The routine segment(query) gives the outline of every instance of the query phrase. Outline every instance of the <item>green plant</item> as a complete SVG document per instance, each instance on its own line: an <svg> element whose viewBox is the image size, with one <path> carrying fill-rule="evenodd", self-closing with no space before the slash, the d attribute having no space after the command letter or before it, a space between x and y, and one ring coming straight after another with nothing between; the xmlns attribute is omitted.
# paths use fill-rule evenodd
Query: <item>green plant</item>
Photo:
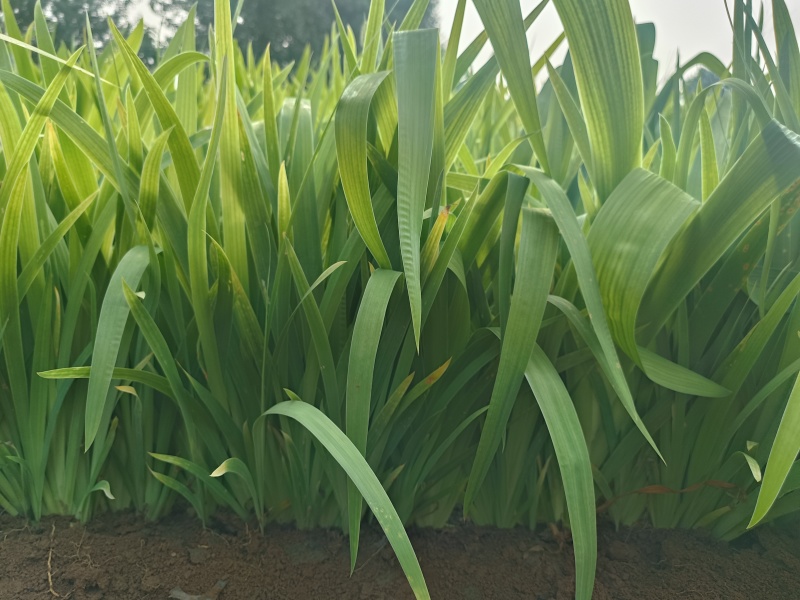
<svg viewBox="0 0 800 600"><path fill-rule="evenodd" d="M800 51L782 0L775 0L778 59L772 59L748 3L733 4L734 62L729 68L705 53L682 65L658 88L652 25L635 25L625 0L553 0L565 29L542 58L530 64L525 35L548 1L523 18L517 0L475 1L486 30L457 54L466 1L458 2L450 44L441 52L437 31L418 29L428 2L417 0L396 30L386 23L385 3L375 0L359 39L338 19L314 67L308 51L295 66L278 69L267 50L259 61L234 43L229 2L217 1L210 57L196 51L192 17L179 29L152 72L137 56L142 28L125 37L111 24L112 43L98 54L93 43L71 56L55 48L41 15L24 36L15 23L0 38L0 320L3 364L0 373L0 507L13 514L66 513L86 520L99 510L130 507L158 519L181 497L203 521L220 506L259 523L292 522L300 527L339 526L349 533L354 568L365 501L388 536L418 598L429 594L402 525L443 526L459 505L474 522L505 527L563 522L573 530L577 598L591 597L596 556L595 511L605 509L618 524L649 517L656 526L710 527L721 538L732 539L753 524L798 511L800 488L795 430L800 403L791 386L800 368L797 250L792 237L800 194ZM698 65L720 80L707 88L686 83ZM548 55L566 39L570 49L562 66L552 66ZM474 65L488 40L497 57ZM537 91L534 78L546 68L548 79Z"/></svg>

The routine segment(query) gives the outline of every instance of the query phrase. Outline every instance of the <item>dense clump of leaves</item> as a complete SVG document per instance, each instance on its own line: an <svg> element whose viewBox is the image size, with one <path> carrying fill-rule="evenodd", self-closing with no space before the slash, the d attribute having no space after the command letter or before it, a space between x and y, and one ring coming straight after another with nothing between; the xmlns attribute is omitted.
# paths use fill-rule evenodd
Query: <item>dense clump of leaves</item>
<svg viewBox="0 0 800 600"><path fill-rule="evenodd" d="M504 527L563 522L573 530L577 598L590 598L594 580L597 511L629 524L645 515L657 526L707 527L724 540L800 508L799 428L800 314L796 235L800 189L800 50L783 0L773 0L778 54L772 56L747 3L733 3L734 60L731 66L700 53L658 86L654 27L634 22L626 0L552 0L565 28L542 59L530 63L526 34L549 0L524 17L516 0L475 1L485 29L462 53L457 52L467 1L458 2L449 43L443 51L436 30L420 28L430 3L416 0L398 24L390 18L389 3L374 0L358 37L339 12L314 61L308 51L288 67L235 42L235 12L225 0L215 3L209 53L200 52L193 9L152 69L139 58L145 30L137 26L126 36L108 22L109 43L101 47L89 21L84 46L72 53L54 42L44 11L36 11L27 35L7 10L0 51L0 508L15 515L72 514L87 520L98 510L131 508L157 519L179 501L189 503L202 521L220 506L257 521L341 527L349 533L354 566L365 506L384 529L418 598L429 594L404 528L408 524L443 526L459 506L472 521ZM547 59L565 41L570 50L560 67ZM497 55L481 65L474 61L488 41ZM692 79L700 66L714 77Z"/></svg>

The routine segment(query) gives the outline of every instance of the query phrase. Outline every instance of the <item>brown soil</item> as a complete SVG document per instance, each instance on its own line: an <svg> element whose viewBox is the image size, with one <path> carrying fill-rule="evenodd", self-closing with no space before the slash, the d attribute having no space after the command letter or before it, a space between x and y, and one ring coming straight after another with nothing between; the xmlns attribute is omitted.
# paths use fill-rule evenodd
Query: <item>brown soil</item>
<svg viewBox="0 0 800 600"><path fill-rule="evenodd" d="M131 515L106 515L84 527L65 518L46 519L36 526L8 517L0 517L0 600L106 599L121 600L230 600L403 599L413 597L391 550L377 530L365 528L356 572L350 578L347 540L336 531L301 532L290 528L271 527L264 536L230 519L215 520L205 531L189 515L177 515L156 524L146 523ZM704 533L637 528L618 531L606 525L599 531L599 555L595 599L685 599L800 600L800 538L765 527L730 545L715 542ZM536 534L522 530L497 530L464 525L441 530L415 530L410 535L434 599L562 600L574 597L574 572L569 542L560 546L550 532Z"/></svg>

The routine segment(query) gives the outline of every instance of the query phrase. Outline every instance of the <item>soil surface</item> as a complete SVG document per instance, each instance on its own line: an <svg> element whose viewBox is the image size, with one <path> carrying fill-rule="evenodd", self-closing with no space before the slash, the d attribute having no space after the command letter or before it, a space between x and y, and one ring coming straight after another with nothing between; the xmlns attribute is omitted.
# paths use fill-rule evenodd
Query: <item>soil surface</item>
<svg viewBox="0 0 800 600"><path fill-rule="evenodd" d="M392 551L378 530L364 527L357 569L350 578L347 540L339 531L299 531L286 527L271 527L263 534L231 518L214 519L205 530L189 515L178 515L150 524L128 514L100 516L85 527L66 518L46 519L35 525L0 515L0 600L108 599L119 600L315 600L319 599L400 600L413 597ZM800 600L800 537L766 527L737 540L732 546L716 542L704 533L636 528L617 531L607 524L600 527L596 600L655 599ZM534 600L571 599L574 593L574 570L571 545L549 531L501 530L461 525L441 530L412 530L410 534L433 599L494 600L530 599Z"/></svg>

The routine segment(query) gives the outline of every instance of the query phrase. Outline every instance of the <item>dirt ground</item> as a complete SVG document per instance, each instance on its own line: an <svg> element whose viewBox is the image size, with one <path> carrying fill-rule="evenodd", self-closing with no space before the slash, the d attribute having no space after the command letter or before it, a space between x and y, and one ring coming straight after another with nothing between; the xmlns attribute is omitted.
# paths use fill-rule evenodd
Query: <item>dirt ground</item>
<svg viewBox="0 0 800 600"><path fill-rule="evenodd" d="M35 525L0 515L0 600L106 599L117 600L308 600L325 599L388 600L413 598L392 551L378 530L365 528L356 572L350 578L347 539L338 531L301 532L287 527L270 527L264 535L230 518L215 519L206 531L189 515L176 515L157 523L147 523L130 514L101 516L85 527L66 518L46 519ZM627 529L616 532L609 524L600 527L597 581L594 597L601 600L652 599L800 600L800 537L787 532L764 527L728 546L699 532ZM410 534L433 599L494 600L530 599L534 600L569 599L574 595L574 572L570 543L560 545L549 531L500 530L461 525L442 530L412 530Z"/></svg>

